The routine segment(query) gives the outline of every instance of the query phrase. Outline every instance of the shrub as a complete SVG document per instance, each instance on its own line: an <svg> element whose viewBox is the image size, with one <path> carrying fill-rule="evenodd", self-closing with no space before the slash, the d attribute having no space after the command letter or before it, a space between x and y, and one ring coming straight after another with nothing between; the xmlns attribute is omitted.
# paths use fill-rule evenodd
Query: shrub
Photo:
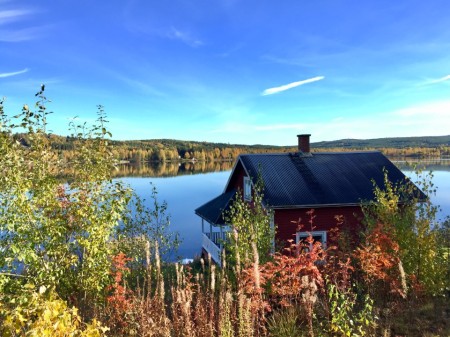
<svg viewBox="0 0 450 337"><path fill-rule="evenodd" d="M47 289L42 286L36 292L34 284L26 284L23 288L23 293L12 298L10 298L8 303L2 302L0 309L3 320L0 329L2 336L21 336L25 335L38 337L45 336L67 336L92 337L103 336L108 329L95 319L90 324L84 324L75 307L69 308L66 302L59 298L57 294L51 289Z"/></svg>
<svg viewBox="0 0 450 337"><path fill-rule="evenodd" d="M363 208L368 226L366 236L366 241L380 240L380 235L384 235L386 240L391 240L392 244L398 246L396 256L406 276L410 276L422 286L428 294L433 295L443 294L449 285L446 273L446 258L439 239L439 226L435 218L437 209L428 198L424 200L420 198L414 186L409 180L397 185L390 182L385 174L384 189L376 185L374 191L376 200ZM424 175L418 173L416 185L428 196L435 192L435 188L432 182L432 174ZM382 252L389 253L386 247L381 247Z"/></svg>
<svg viewBox="0 0 450 337"><path fill-rule="evenodd" d="M71 122L73 151L70 161L52 147L47 128L48 103L43 86L36 95L38 99L34 111L26 104L18 115L11 117L4 112L4 100L0 102L0 289L2 303L13 303L16 294L22 292L27 283L53 290L62 300L76 306L84 320L94 317L103 309L107 293L107 288L112 282L110 271L113 257L123 248L128 248L129 257L135 262L135 267L145 265L145 241L150 240L158 241L163 248L176 248L176 236L170 236L165 204L160 205L156 199L156 190L153 191L153 210L144 206L144 201L138 198L131 189L120 181L114 181L111 177L115 162L110 140L111 135L106 128L107 120L102 106L98 107L97 119L92 127ZM0 320L10 316L7 311L3 311ZM15 310L14 306L5 306L9 310Z"/></svg>

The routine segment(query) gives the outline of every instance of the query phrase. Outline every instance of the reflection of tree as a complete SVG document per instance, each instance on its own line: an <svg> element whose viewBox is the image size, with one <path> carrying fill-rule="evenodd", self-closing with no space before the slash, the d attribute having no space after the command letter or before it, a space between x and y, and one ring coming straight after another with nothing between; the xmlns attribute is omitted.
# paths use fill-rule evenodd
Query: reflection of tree
<svg viewBox="0 0 450 337"><path fill-rule="evenodd" d="M450 171L450 159L434 159L408 160L396 158L390 158L398 168L404 171L406 170L410 171L414 171L414 167L424 171Z"/></svg>
<svg viewBox="0 0 450 337"><path fill-rule="evenodd" d="M190 162L156 162L144 163L122 164L118 166L118 170L112 174L116 177L133 176L168 177L182 175L196 174L231 170L234 163L233 161L213 161L209 162L203 161L198 161ZM404 170L412 169L415 166L420 168L426 171L430 170L435 171L450 171L450 160L420 160L413 162L399 161L394 158L390 158L396 165L399 169Z"/></svg>
<svg viewBox="0 0 450 337"><path fill-rule="evenodd" d="M199 161L195 161L181 162L177 161L173 162L149 162L125 163L118 165L117 169L113 174L114 177L136 176L163 177L168 177L181 175L196 174L231 170L235 161L225 161L221 160L209 161ZM450 171L450 159L434 159L436 160L424 159L414 160L395 157L389 157L400 170L407 171L414 171L414 166L424 171ZM61 172L59 176L63 179L69 172ZM65 156L65 159L70 158Z"/></svg>
<svg viewBox="0 0 450 337"><path fill-rule="evenodd" d="M180 163L176 162L148 163L134 164L122 164L118 166L118 170L112 174L116 177L135 176L166 177L213 172L226 171L231 170L234 163L230 161L222 161L208 162L203 161L199 162L184 162Z"/></svg>

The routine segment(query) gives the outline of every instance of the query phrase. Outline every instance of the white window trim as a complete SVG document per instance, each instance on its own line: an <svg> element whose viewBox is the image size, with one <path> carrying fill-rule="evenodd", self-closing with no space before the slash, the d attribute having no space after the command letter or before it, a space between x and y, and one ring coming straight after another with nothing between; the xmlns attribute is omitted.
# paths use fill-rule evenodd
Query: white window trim
<svg viewBox="0 0 450 337"><path fill-rule="evenodd" d="M314 237L315 236L321 236L322 238L322 248L325 249L326 249L327 241L327 231L318 231L306 232L301 231L303 232L297 232L296 235L296 243L298 244L302 238L303 239L309 237L310 235Z"/></svg>
<svg viewBox="0 0 450 337"><path fill-rule="evenodd" d="M252 192L251 181L249 177L245 176L243 182L243 194L244 200L249 201L253 200L252 199Z"/></svg>

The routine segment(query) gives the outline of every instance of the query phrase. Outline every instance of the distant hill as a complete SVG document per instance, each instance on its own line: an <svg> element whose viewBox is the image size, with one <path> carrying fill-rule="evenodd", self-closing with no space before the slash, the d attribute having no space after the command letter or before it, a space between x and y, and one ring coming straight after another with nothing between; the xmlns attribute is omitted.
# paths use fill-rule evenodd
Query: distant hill
<svg viewBox="0 0 450 337"><path fill-rule="evenodd" d="M204 142L168 139L148 139L146 140L132 140L122 141L112 140L113 152L118 159L125 162L149 162L186 161L194 160L211 162L216 161L232 161L243 153L297 152L297 144L282 146L256 144L252 145ZM401 157L430 158L440 158L444 156L450 156L450 135L446 136L412 137L381 138L375 139L346 139L311 143L311 149L316 152L329 151L374 150L379 150L388 156ZM64 153L65 158L70 159L76 145L76 138L68 136L48 135L53 148ZM29 146L31 139L25 134L17 134L13 136L25 146Z"/></svg>
<svg viewBox="0 0 450 337"><path fill-rule="evenodd" d="M315 142L311 143L311 149L317 149L337 148L360 149L395 148L399 149L415 147L429 148L444 147L450 147L450 135L444 136L401 137L367 139L344 139L328 141ZM120 141L116 140L112 140L112 144L116 146L138 149L157 147L174 148L185 151L202 150L210 150L216 148L222 149L227 148L251 149L262 152L271 151L295 151L297 145L295 144L282 146L257 144L251 145L194 141L169 139L144 139L142 140L126 140ZM71 149L74 138L55 135L51 135L52 143L57 147L64 149ZM27 140L26 134L19 134L15 137Z"/></svg>
<svg viewBox="0 0 450 337"><path fill-rule="evenodd" d="M450 135L444 136L401 137L382 138L370 139L343 139L339 140L315 142L311 143L311 147L316 149L335 148L347 148L351 149L370 148L394 148L417 147L431 147L450 146ZM148 139L146 140L136 140L114 141L112 142L117 145L126 145L135 148L150 146L157 144L167 147L173 147L185 149L196 149L196 150L216 148L251 148L259 150L286 150L296 148L296 144L283 146L271 145L266 145L256 144L252 145L206 142L184 140L164 139Z"/></svg>
<svg viewBox="0 0 450 337"><path fill-rule="evenodd" d="M357 148L395 148L418 147L431 147L450 146L450 135L445 136L434 136L412 137L377 138L375 139L345 139L330 141L315 142L311 143L311 147L316 149L325 148L350 148L348 149Z"/></svg>
<svg viewBox="0 0 450 337"><path fill-rule="evenodd" d="M204 149L225 148L252 148L262 150L267 150L288 148L292 148L292 146L258 145L260 144L252 145L237 144L223 143L218 143L202 141L177 140L173 139L147 139L145 140L135 140L113 141L113 144L118 145L125 145L136 148L159 145L170 148L174 147L178 149L200 150Z"/></svg>

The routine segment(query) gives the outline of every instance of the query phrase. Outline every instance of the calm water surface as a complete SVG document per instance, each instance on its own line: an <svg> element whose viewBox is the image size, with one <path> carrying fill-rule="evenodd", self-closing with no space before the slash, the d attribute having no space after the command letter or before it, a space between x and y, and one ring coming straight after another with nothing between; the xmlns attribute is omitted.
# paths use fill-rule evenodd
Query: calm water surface
<svg viewBox="0 0 450 337"><path fill-rule="evenodd" d="M171 217L171 229L179 232L183 241L180 246L178 252L182 258L190 258L200 254L201 244L201 219L195 215L194 210L211 199L222 193L228 178L230 171L224 171L218 172L179 176L163 178L147 177L128 177L120 179L127 183L143 198L150 200L151 192L151 182L157 189L159 202L166 201L168 205L168 212Z"/></svg>
<svg viewBox="0 0 450 337"><path fill-rule="evenodd" d="M201 245L201 219L193 213L195 209L211 199L222 193L231 171L227 171L185 175L169 177L124 177L120 179L129 184L143 198L150 200L151 192L150 182L157 188L159 202L165 200L168 205L168 211L171 216L171 224L172 230L178 231L182 237L183 241L179 249L179 255L183 258L191 258L200 253ZM441 210L437 217L443 220L446 216L450 216L450 165L437 165L435 164L429 167L433 170L433 182L438 188L436 196L431 196L434 203L441 206ZM413 171L406 166L399 164L400 169L408 176L414 180L415 175Z"/></svg>

